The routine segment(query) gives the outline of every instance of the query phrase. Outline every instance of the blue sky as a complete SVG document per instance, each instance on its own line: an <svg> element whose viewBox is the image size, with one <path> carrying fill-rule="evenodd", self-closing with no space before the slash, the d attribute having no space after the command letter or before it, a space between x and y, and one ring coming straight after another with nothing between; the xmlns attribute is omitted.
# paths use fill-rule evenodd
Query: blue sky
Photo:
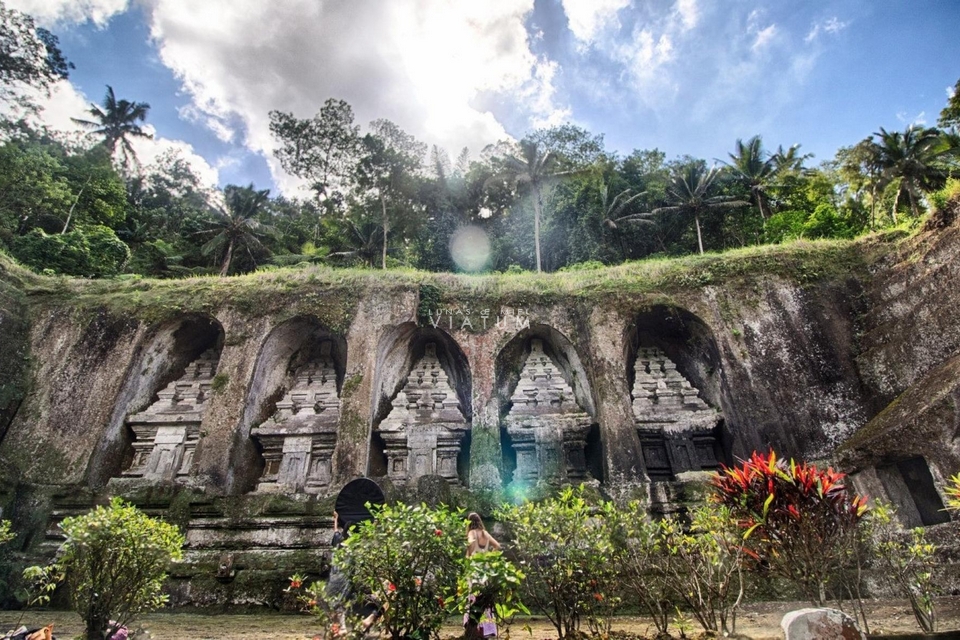
<svg viewBox="0 0 960 640"><path fill-rule="evenodd" d="M7 0L8 5L33 14L60 37L63 51L76 66L70 85L54 97L49 111L63 115L102 98L107 83L123 98L148 102L159 147L178 149L220 184L248 183L292 193L297 184L272 159L267 113L274 108L309 117L331 96L351 102L361 126L378 117L388 118L426 142L442 146L454 157L464 145L475 155L498 138L519 137L534 127L571 122L605 135L608 148L625 154L636 148L661 148L670 158L684 154L724 160L737 139L761 134L768 149L798 143L819 162L882 127L899 130L914 122L933 125L960 73L960 2L844 0L833 2L759 2L688 0L641 2L624 0L488 0L482 3L439 0L352 0L278 0L269 3L252 0Z"/></svg>

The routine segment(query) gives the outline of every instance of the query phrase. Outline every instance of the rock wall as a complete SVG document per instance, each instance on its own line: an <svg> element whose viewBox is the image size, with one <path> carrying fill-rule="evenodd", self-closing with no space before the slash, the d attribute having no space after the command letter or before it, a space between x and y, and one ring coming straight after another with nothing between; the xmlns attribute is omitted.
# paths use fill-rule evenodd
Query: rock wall
<svg viewBox="0 0 960 640"><path fill-rule="evenodd" d="M414 414L423 415L423 381L410 388L409 374L426 353L434 353L466 426L446 454L458 457L448 496L457 505L482 510L507 495L543 496L568 477L585 477L610 497L648 496L652 509L666 510L686 492L670 475L675 451L691 452L682 470L705 468L769 447L794 458L827 460L845 440L864 442L864 428L894 397L914 386L923 397L924 376L946 365L936 384L950 386L960 343L960 322L956 317L959 240L955 226L909 240L874 239L854 244L802 244L769 253L693 259L676 270L649 275L627 266L569 280L569 276L493 277L340 275L334 271L277 272L226 280L211 278L172 282L50 284L6 278L4 285L27 298L9 308L29 321L29 392L18 405L0 443L0 463L10 481L0 495L0 507L19 520L18 553L35 555L56 547L58 520L117 493L184 526L188 558L173 574L178 601L201 603L272 603L290 572L322 569L336 491L355 476L375 477L390 498L417 498L418 475L398 475L396 446L409 446L412 466L425 453ZM132 419L181 387L188 365L210 349L217 353L216 372L205 388L190 457L183 458L180 440L163 442L187 467L163 478L123 473L136 463ZM695 443L689 431L651 434L634 410L635 367L641 353L658 353L665 369L644 379L669 379L700 394L696 406L715 412ZM326 410L296 395L297 382L321 342L327 342L339 397L336 436L317 445L271 416ZM876 450L853 444L841 449L853 471L895 462L889 437ZM959 419L944 408L958 396L950 389L938 394L937 425L924 432L929 438L953 438ZM283 485L277 478L301 477L327 446L328 480ZM934 482L960 469L960 458L952 450L933 459ZM257 428L273 418L268 457ZM531 460L551 460L557 471L530 469ZM399 394L406 387L422 403L418 410ZM401 440L379 429L390 414L391 433L411 433ZM662 454L654 484L647 468ZM673 394L665 381L652 399ZM670 431L661 417L645 422ZM539 365L527 363L533 348Z"/></svg>

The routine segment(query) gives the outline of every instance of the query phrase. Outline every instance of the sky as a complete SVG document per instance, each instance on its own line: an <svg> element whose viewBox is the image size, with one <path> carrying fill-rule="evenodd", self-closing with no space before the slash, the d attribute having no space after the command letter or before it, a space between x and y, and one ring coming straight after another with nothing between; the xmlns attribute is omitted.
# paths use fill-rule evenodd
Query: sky
<svg viewBox="0 0 960 640"><path fill-rule="evenodd" d="M819 163L881 128L900 130L913 123L934 125L960 75L960 2L954 0L836 0L831 2L708 0L112 0L5 0L7 6L30 14L59 37L62 52L76 67L45 103L44 118L54 127L69 128L90 102L100 102L109 84L119 98L150 103L148 122L155 139L137 147L145 162L171 148L190 160L205 181L220 184L249 184L294 196L300 183L284 173L271 153L277 145L268 131L269 111L276 109L304 118L313 116L329 97L348 101L362 127L377 118L388 118L418 138L455 156L466 146L476 158L484 146L500 139L519 138L534 128L570 123L604 135L608 150L625 155L636 149L658 148L670 158L685 155L725 161L737 140L760 134L767 149L798 144Z"/></svg>

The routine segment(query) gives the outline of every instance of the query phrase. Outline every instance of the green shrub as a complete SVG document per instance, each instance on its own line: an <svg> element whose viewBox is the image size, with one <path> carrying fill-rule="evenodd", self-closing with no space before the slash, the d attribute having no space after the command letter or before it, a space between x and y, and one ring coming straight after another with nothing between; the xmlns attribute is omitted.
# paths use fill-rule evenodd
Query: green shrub
<svg viewBox="0 0 960 640"><path fill-rule="evenodd" d="M457 606L457 588L465 557L465 519L461 512L453 512L445 507L431 509L424 505L410 506L400 503L375 509L374 518L357 525L335 554L334 562L342 568L351 585L353 596L357 601L369 596L387 606L380 621L384 631L396 640L402 638L435 639L444 620Z"/></svg>
<svg viewBox="0 0 960 640"><path fill-rule="evenodd" d="M7 520L0 520L0 545L4 544L12 540L16 537L16 534L11 531L11 522Z"/></svg>
<svg viewBox="0 0 960 640"><path fill-rule="evenodd" d="M55 564L45 568L31 567L24 574L28 579L57 581L62 576L69 588L72 605L85 622L87 640L99 640L109 637L122 625L126 625L139 613L160 607L168 598L161 593L168 563L182 558L183 537L176 526L150 517L118 498L114 498L108 507L99 506L85 515L65 518L60 525L67 537L61 547Z"/></svg>
<svg viewBox="0 0 960 640"><path fill-rule="evenodd" d="M908 532L904 531L895 518L895 510L890 504L875 502L870 512L869 523L876 565L903 596L909 600L914 616L924 633L933 634L938 630L934 598L936 591L933 581L933 569L936 564L934 556L936 546L926 540L923 528L915 528Z"/></svg>
<svg viewBox="0 0 960 640"><path fill-rule="evenodd" d="M729 508L723 505L707 504L694 509L689 513L690 527L686 526L675 517L667 517L659 522L659 537L666 556L664 581L675 597L683 601L706 632L728 636L735 632L736 611L744 595L742 564L744 553L743 542Z"/></svg>
<svg viewBox="0 0 960 640"><path fill-rule="evenodd" d="M47 270L60 274L90 277L112 276L120 273L131 257L130 250L116 235L113 230L102 226L93 226L80 229L76 229L65 234L48 234L37 227L24 235L16 237L11 241L11 253L22 263L40 272Z"/></svg>
<svg viewBox="0 0 960 640"><path fill-rule="evenodd" d="M549 619L556 629L560 640L578 637L581 621L585 619L596 636L608 633L610 618L619 606L618 567L610 561L615 551L609 523L614 517L615 509L611 502L601 501L595 507L587 503L582 485L579 489L566 488L557 497L540 502L505 507L498 512L497 517L509 526L521 568L526 576L524 598Z"/></svg>
<svg viewBox="0 0 960 640"><path fill-rule="evenodd" d="M529 614L529 610L521 603L519 591L525 576L515 565L504 557L501 551L478 552L466 559L464 570L461 575L458 587L458 593L460 597L460 610L465 611L471 610L471 619L479 620L484 610L492 609L498 625L509 625L517 613Z"/></svg>

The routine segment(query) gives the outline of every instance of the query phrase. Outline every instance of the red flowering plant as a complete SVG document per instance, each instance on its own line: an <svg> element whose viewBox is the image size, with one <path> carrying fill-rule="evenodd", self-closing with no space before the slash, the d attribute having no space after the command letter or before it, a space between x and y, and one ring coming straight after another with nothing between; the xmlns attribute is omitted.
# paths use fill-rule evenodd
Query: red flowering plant
<svg viewBox="0 0 960 640"><path fill-rule="evenodd" d="M457 587L465 559L466 523L462 513L443 507L432 509L424 505L412 506L400 503L378 507L374 511L374 519L358 524L334 555L334 563L342 568L351 586L352 598L359 600L373 600L380 609L379 623L383 632L395 640L414 638L425 640L436 637L445 618L457 610Z"/></svg>
<svg viewBox="0 0 960 640"><path fill-rule="evenodd" d="M852 562L859 539L858 528L867 509L866 499L848 492L843 482L845 475L830 468L823 470L813 465L780 459L772 450L766 454L754 453L739 465L722 469L712 480L715 501L727 507L743 532L744 554L753 561L747 563L751 568L780 575L796 585L809 600L819 606L826 602L828 586L841 580L844 572Z"/></svg>
<svg viewBox="0 0 960 640"><path fill-rule="evenodd" d="M347 629L341 627L341 617L334 602L326 593L326 583L322 581L315 581L307 582L307 577L298 573L289 577L289 586L283 591L292 595L296 600L298 608L303 612L315 616L323 632L312 637L316 640L333 640L346 634ZM351 620L355 627L358 620Z"/></svg>

